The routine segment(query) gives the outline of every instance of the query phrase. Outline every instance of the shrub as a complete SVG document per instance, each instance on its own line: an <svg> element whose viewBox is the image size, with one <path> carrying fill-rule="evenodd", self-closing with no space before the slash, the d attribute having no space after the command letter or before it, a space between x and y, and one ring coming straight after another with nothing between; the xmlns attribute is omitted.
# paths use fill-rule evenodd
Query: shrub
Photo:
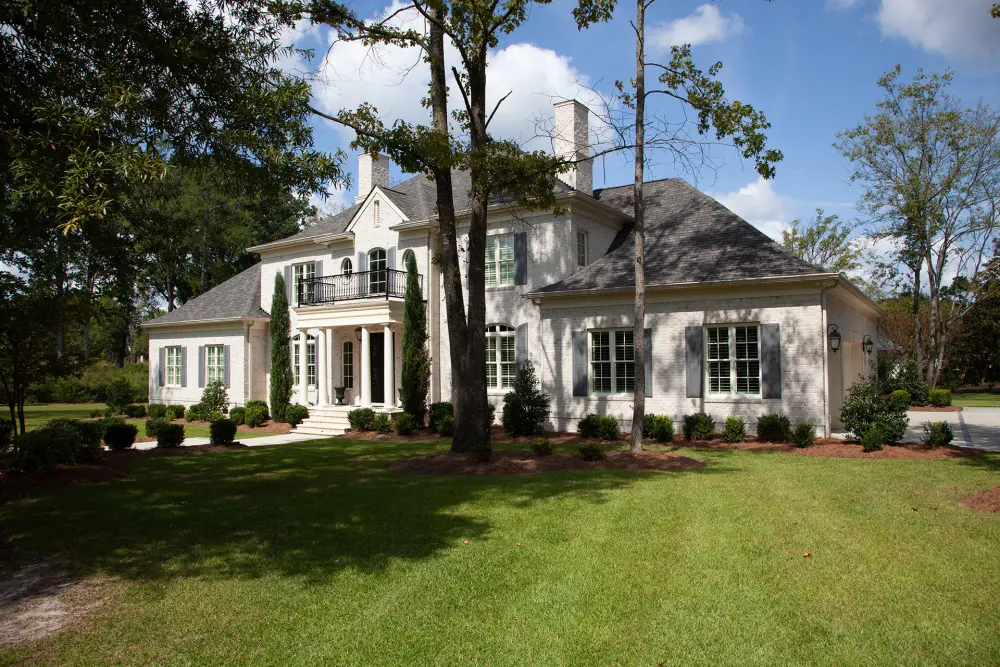
<svg viewBox="0 0 1000 667"><path fill-rule="evenodd" d="M550 442L544 438L533 438L530 444L531 449L533 453L539 456L546 456L553 453L553 448Z"/></svg>
<svg viewBox="0 0 1000 667"><path fill-rule="evenodd" d="M805 422L800 422L795 425L792 434L792 440L795 445L799 447L806 447L810 446L814 443L816 434L815 428L812 424Z"/></svg>
<svg viewBox="0 0 1000 667"><path fill-rule="evenodd" d="M581 419L578 424L578 433L581 437L588 438L594 438L598 437L599 431L599 416L595 414L588 414L585 418Z"/></svg>
<svg viewBox="0 0 1000 667"><path fill-rule="evenodd" d="M453 435L454 427L454 418L450 415L445 415L438 421L437 433L442 436L449 436Z"/></svg>
<svg viewBox="0 0 1000 667"><path fill-rule="evenodd" d="M897 389L905 389L910 395L911 401L910 405L923 405L927 404L929 396L929 389L925 378L914 360L908 360L900 369L897 379Z"/></svg>
<svg viewBox="0 0 1000 667"><path fill-rule="evenodd" d="M159 426L156 436L157 440L157 447L169 448L181 446L185 438L183 424L176 424L167 422Z"/></svg>
<svg viewBox="0 0 1000 667"><path fill-rule="evenodd" d="M222 380L214 380L206 384L200 402L209 415L216 412L225 414L229 408L229 402L227 390Z"/></svg>
<svg viewBox="0 0 1000 667"><path fill-rule="evenodd" d="M255 428L261 426L266 422L268 417L266 409L256 405L248 405L244 411L244 422L248 427Z"/></svg>
<svg viewBox="0 0 1000 667"><path fill-rule="evenodd" d="M98 460L100 455L100 443L103 432L103 425L96 422L84 422L72 419L54 419L38 429L19 436L14 443L15 460L14 465L21 470L47 472L54 470L60 464L68 464L92 462Z"/></svg>
<svg viewBox="0 0 1000 667"><path fill-rule="evenodd" d="M49 384L49 389L51 393L51 401L61 403L81 403L91 401L91 393L86 383L82 380L78 378L57 378Z"/></svg>
<svg viewBox="0 0 1000 667"><path fill-rule="evenodd" d="M909 406L911 402L911 397L909 392L904 389L898 389L891 392L890 397L891 399L904 406Z"/></svg>
<svg viewBox="0 0 1000 667"><path fill-rule="evenodd" d="M162 425L169 423L166 418L152 418L145 421L145 433L146 437L156 437L159 429Z"/></svg>
<svg viewBox="0 0 1000 667"><path fill-rule="evenodd" d="M167 410L167 406L162 404L149 404L147 408L147 413L150 418L165 418Z"/></svg>
<svg viewBox="0 0 1000 667"><path fill-rule="evenodd" d="M103 435L106 420L91 422L67 418L51 419L44 428L63 428L71 430L75 434L76 462L83 462L99 460L100 445ZM120 419L118 423L124 423Z"/></svg>
<svg viewBox="0 0 1000 667"><path fill-rule="evenodd" d="M210 442L214 444L228 444L233 443L237 432L237 425L232 419L220 418L211 422L210 427Z"/></svg>
<svg viewBox="0 0 1000 667"><path fill-rule="evenodd" d="M673 420L669 416L663 415L657 415L651 426L650 436L659 442L672 442L675 432Z"/></svg>
<svg viewBox="0 0 1000 667"><path fill-rule="evenodd" d="M180 419L184 417L186 410L185 406L180 404L170 404L166 406L166 411L165 415L168 420Z"/></svg>
<svg viewBox="0 0 1000 667"><path fill-rule="evenodd" d="M950 391L946 389L934 389L929 392L929 401L932 405L940 407L952 405L952 395Z"/></svg>
<svg viewBox="0 0 1000 667"><path fill-rule="evenodd" d="M376 414L372 408L358 408L349 411L347 416L352 429L358 431L367 431L372 430Z"/></svg>
<svg viewBox="0 0 1000 667"><path fill-rule="evenodd" d="M131 386L127 380L123 377L119 377L108 384L105 402L109 409L115 414L123 414L133 399L133 394Z"/></svg>
<svg viewBox="0 0 1000 667"><path fill-rule="evenodd" d="M604 452L603 448L595 444L586 444L579 447L578 450L579 456L586 461L596 461L604 458Z"/></svg>
<svg viewBox="0 0 1000 667"><path fill-rule="evenodd" d="M885 430L881 423L872 423L863 433L860 439L864 452L871 452L881 450L886 440Z"/></svg>
<svg viewBox="0 0 1000 667"><path fill-rule="evenodd" d="M106 409L94 408L96 409L91 410L89 414L89 418L101 418L105 417L108 410Z"/></svg>
<svg viewBox="0 0 1000 667"><path fill-rule="evenodd" d="M659 416L652 413L645 413L643 419L643 428L642 433L643 437L652 437L654 425Z"/></svg>
<svg viewBox="0 0 1000 667"><path fill-rule="evenodd" d="M396 418L395 428L398 435L406 436L407 435L411 435L415 429L415 421L413 416L408 413L401 413Z"/></svg>
<svg viewBox="0 0 1000 667"><path fill-rule="evenodd" d="M741 416L733 415L726 419L723 430L723 438L728 443L738 443L745 441L746 427L746 422Z"/></svg>
<svg viewBox="0 0 1000 667"><path fill-rule="evenodd" d="M6 453L10 448L12 443L13 429L13 424L12 420L6 417L0 417L0 454Z"/></svg>
<svg viewBox="0 0 1000 667"><path fill-rule="evenodd" d="M617 417L610 415L599 415L598 432L598 437L603 440L614 441L620 440L621 436L620 426Z"/></svg>
<svg viewBox="0 0 1000 667"><path fill-rule="evenodd" d="M242 407L237 407L230 410L229 417L237 426L245 424L245 418L246 408Z"/></svg>
<svg viewBox="0 0 1000 667"><path fill-rule="evenodd" d="M374 418L372 423L372 427L377 433L384 434L392 433L392 422L388 414L384 413L377 413Z"/></svg>
<svg viewBox="0 0 1000 667"><path fill-rule="evenodd" d="M495 422L495 418L496 406L491 403L487 403L487 430L491 429Z"/></svg>
<svg viewBox="0 0 1000 667"><path fill-rule="evenodd" d="M184 416L185 421L189 422L196 421L208 421L209 415L204 406L199 403L194 404L185 411Z"/></svg>
<svg viewBox="0 0 1000 667"><path fill-rule="evenodd" d="M428 427L433 431L438 432L438 426L442 418L446 416L453 416L453 404L450 402L440 402L436 403L432 403L429 407Z"/></svg>
<svg viewBox="0 0 1000 667"><path fill-rule="evenodd" d="M521 436L532 435L540 430L543 422L547 419L550 411L550 396L541 390L533 365L530 361L526 359L518 372L512 390L505 395L502 416L503 429L512 436Z"/></svg>
<svg viewBox="0 0 1000 667"><path fill-rule="evenodd" d="M708 440L715 436L715 425L714 420L709 414L702 412L690 415L684 415L682 429L685 440Z"/></svg>
<svg viewBox="0 0 1000 667"><path fill-rule="evenodd" d="M946 368L941 375L939 379L939 385L943 388L953 392L957 389L962 386L963 382L962 372L957 369L951 368Z"/></svg>
<svg viewBox="0 0 1000 667"><path fill-rule="evenodd" d="M138 427L133 424L122 423L120 424L115 423L105 426L104 440L108 447L113 451L120 451L130 449L134 443L138 433Z"/></svg>
<svg viewBox="0 0 1000 667"><path fill-rule="evenodd" d="M251 400L246 403L246 408L255 407L260 407L263 411L265 421L272 418L271 417L267 403L263 400L255 399L257 400Z"/></svg>
<svg viewBox="0 0 1000 667"><path fill-rule="evenodd" d="M285 421L291 426L296 426L310 416L306 406L295 404L293 404L286 407L285 414Z"/></svg>
<svg viewBox="0 0 1000 667"><path fill-rule="evenodd" d="M860 439L875 424L880 425L886 442L898 442L905 434L908 423L905 406L900 405L892 399L881 395L877 384L872 378L862 378L849 386L840 418L845 427L855 438Z"/></svg>
<svg viewBox="0 0 1000 667"><path fill-rule="evenodd" d="M131 404L126 407L125 412L126 415L131 418L143 418L147 416L147 406L144 404Z"/></svg>
<svg viewBox="0 0 1000 667"><path fill-rule="evenodd" d="M787 416L774 413L764 415L758 418L757 425L757 437L759 441L778 443L790 441L792 436L792 428L791 423Z"/></svg>
<svg viewBox="0 0 1000 667"><path fill-rule="evenodd" d="M950 444L954 438L954 434L948 422L942 421L938 422L926 422L923 426L923 433L922 442L927 445L934 447L942 446Z"/></svg>

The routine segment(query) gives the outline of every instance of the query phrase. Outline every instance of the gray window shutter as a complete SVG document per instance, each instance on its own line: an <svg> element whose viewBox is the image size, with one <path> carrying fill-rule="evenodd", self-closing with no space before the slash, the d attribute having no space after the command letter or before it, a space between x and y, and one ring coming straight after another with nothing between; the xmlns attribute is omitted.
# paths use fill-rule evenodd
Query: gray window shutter
<svg viewBox="0 0 1000 667"><path fill-rule="evenodd" d="M685 330L686 385L686 397L703 397L703 335L701 326L687 326Z"/></svg>
<svg viewBox="0 0 1000 667"><path fill-rule="evenodd" d="M223 345L223 382L226 387L230 387L230 357L231 345Z"/></svg>
<svg viewBox="0 0 1000 667"><path fill-rule="evenodd" d="M181 386L182 388L187 386L187 346L180 347L180 360Z"/></svg>
<svg viewBox="0 0 1000 667"><path fill-rule="evenodd" d="M284 266L284 277L286 288L286 297L290 305L294 303L293 269L291 265Z"/></svg>
<svg viewBox="0 0 1000 667"><path fill-rule="evenodd" d="M165 373L166 351L166 347L161 347L159 350L159 359L157 376L158 386L163 387L165 384Z"/></svg>
<svg viewBox="0 0 1000 667"><path fill-rule="evenodd" d="M396 262L396 247L389 247L386 252L386 269L393 270L397 269Z"/></svg>
<svg viewBox="0 0 1000 667"><path fill-rule="evenodd" d="M519 373L525 361L529 358L528 341L528 324L526 323L516 327L515 334L515 349L516 355L515 360L518 373Z"/></svg>
<svg viewBox="0 0 1000 667"><path fill-rule="evenodd" d="M526 285L527 281L527 234L522 232L514 235L515 274L515 285Z"/></svg>
<svg viewBox="0 0 1000 667"><path fill-rule="evenodd" d="M573 396L587 396L589 392L588 371L588 335L587 331L574 331L572 339L573 351Z"/></svg>
<svg viewBox="0 0 1000 667"><path fill-rule="evenodd" d="M365 253L361 251L357 251L357 271L362 272L366 271L366 261L367 257Z"/></svg>
<svg viewBox="0 0 1000 667"><path fill-rule="evenodd" d="M780 324L761 324L762 399L774 399L781 398L781 366L780 343Z"/></svg>
<svg viewBox="0 0 1000 667"><path fill-rule="evenodd" d="M319 278L323 277L324 273L324 260L315 260L315 277Z"/></svg>
<svg viewBox="0 0 1000 667"><path fill-rule="evenodd" d="M645 328L644 333L645 363L645 396L650 397L653 395L653 375L652 371L653 367L653 353L651 328Z"/></svg>
<svg viewBox="0 0 1000 667"><path fill-rule="evenodd" d="M198 346L198 388L204 388L206 384L206 346Z"/></svg>

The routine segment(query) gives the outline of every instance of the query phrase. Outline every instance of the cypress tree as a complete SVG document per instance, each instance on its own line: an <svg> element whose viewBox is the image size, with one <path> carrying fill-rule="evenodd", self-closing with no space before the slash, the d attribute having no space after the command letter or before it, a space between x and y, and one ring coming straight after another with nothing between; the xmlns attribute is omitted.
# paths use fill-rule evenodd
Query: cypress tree
<svg viewBox="0 0 1000 667"><path fill-rule="evenodd" d="M272 418L279 422L285 422L285 411L290 402L294 380L291 364L290 349L290 327L289 308L283 276L279 272L275 278L269 324L271 341L270 346L271 367L270 386L270 407Z"/></svg>
<svg viewBox="0 0 1000 667"><path fill-rule="evenodd" d="M412 415L416 424L423 425L425 416L430 372L430 358L427 346L428 335L425 303L423 297L416 268L415 257L411 254L408 258L406 269L407 273L404 300L404 309L402 351L401 395L403 410Z"/></svg>

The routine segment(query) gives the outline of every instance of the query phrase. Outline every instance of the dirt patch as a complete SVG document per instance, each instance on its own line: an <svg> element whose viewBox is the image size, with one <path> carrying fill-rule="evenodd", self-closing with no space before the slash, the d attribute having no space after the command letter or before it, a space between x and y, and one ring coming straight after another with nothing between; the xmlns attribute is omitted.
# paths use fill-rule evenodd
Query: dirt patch
<svg viewBox="0 0 1000 667"><path fill-rule="evenodd" d="M693 441L675 440L674 445L695 448L718 449L737 449L746 451L775 452L818 457L864 459L909 459L942 460L973 457L981 455L981 451L949 446L933 448L924 444L906 443L885 446L882 450L866 453L859 444L831 438L819 438L809 447L801 448L787 444L762 442L750 437L747 441L740 443L727 443L723 440L701 441Z"/></svg>
<svg viewBox="0 0 1000 667"><path fill-rule="evenodd" d="M959 504L972 509L976 509L987 512L1000 512L1000 485L980 492L963 497L959 500Z"/></svg>
<svg viewBox="0 0 1000 667"><path fill-rule="evenodd" d="M908 411L919 412L960 412L964 409L960 406L939 406L927 405L925 406L911 406L907 408Z"/></svg>
<svg viewBox="0 0 1000 667"><path fill-rule="evenodd" d="M77 580L49 560L23 567L19 570L0 573L0 647L10 646L37 641L62 630L80 625L96 609L103 603L106 590L103 582L98 579Z"/></svg>
<svg viewBox="0 0 1000 667"><path fill-rule="evenodd" d="M393 461L389 467L393 470L418 474L451 476L458 475L515 475L543 473L558 470L573 470L578 469L682 472L704 468L705 463L696 459L667 452L646 451L636 456L627 451L616 450L607 452L604 458L597 461L585 461L576 454L556 453L545 456L539 456L523 451L495 451L488 462L479 462L470 454L438 453Z"/></svg>

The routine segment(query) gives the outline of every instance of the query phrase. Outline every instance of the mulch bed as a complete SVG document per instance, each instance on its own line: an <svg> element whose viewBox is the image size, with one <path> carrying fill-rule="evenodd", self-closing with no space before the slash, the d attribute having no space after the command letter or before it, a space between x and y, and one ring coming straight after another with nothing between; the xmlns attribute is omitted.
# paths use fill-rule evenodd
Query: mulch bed
<svg viewBox="0 0 1000 667"><path fill-rule="evenodd" d="M667 452L646 451L635 457L630 452L618 450L606 452L605 457L597 461L585 461L576 454L556 453L540 457L529 451L495 451L488 462L478 462L472 454L438 453L393 461L388 467L392 470L427 475L451 476L460 475L478 475L489 476L534 474L554 471L582 469L681 472L701 469L706 466L703 461Z"/></svg>
<svg viewBox="0 0 1000 667"><path fill-rule="evenodd" d="M986 512L1000 512L1000 485L965 497L959 500L959 504L972 509L977 509Z"/></svg>
<svg viewBox="0 0 1000 667"><path fill-rule="evenodd" d="M281 423L269 420L264 425L252 428L245 425L238 425L236 434L243 433L274 435L286 434L291 432L291 427L286 423ZM189 426L210 427L210 422L206 421L197 421L187 422L183 420L173 420L173 423L180 423L185 426ZM141 435L134 441L138 443L155 442L156 437L146 437ZM144 424L136 423L140 430L140 434L144 433Z"/></svg>
<svg viewBox="0 0 1000 667"><path fill-rule="evenodd" d="M675 440L674 445L695 448L718 449L735 449L758 452L775 452L818 457L862 459L903 459L944 460L979 456L983 453L978 450L949 446L933 448L927 445L912 443L904 443L886 446L881 450L873 452L865 452L859 444L832 438L817 438L813 445L803 448L787 444L761 442L752 437L741 443L727 443L720 439L709 441L693 441Z"/></svg>

